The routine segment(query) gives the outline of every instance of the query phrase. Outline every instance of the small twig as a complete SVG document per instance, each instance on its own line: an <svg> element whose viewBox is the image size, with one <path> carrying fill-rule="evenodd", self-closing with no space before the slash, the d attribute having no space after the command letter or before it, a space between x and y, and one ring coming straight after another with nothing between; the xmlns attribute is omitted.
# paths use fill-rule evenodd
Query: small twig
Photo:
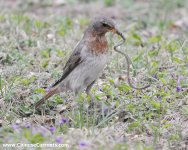
<svg viewBox="0 0 188 150"><path fill-rule="evenodd" d="M162 66L158 68L160 72L161 71L166 70L179 67L188 67L188 64L181 64L177 65L167 66Z"/></svg>
<svg viewBox="0 0 188 150"><path fill-rule="evenodd" d="M126 40L122 33L119 32L118 34L122 37L123 41L122 41L114 46L114 50L119 53L123 55L125 57L127 64L127 73L128 83L132 88L140 90L148 88L150 85L150 84L147 85L142 87L138 87L134 86L131 82L130 73L130 67L131 61L129 57L126 53L122 53L124 52L118 50L117 47L121 46L125 41Z"/></svg>
<svg viewBox="0 0 188 150"><path fill-rule="evenodd" d="M4 94L3 93L2 78L0 74L0 91L2 98Z"/></svg>
<svg viewBox="0 0 188 150"><path fill-rule="evenodd" d="M159 71L161 71L171 69L175 67L176 66L161 66L160 68L159 66Z"/></svg>

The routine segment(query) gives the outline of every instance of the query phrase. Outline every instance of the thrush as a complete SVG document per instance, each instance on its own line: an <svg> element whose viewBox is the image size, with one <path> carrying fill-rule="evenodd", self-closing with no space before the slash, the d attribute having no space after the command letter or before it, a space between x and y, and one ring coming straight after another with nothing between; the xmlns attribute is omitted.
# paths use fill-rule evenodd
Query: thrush
<svg viewBox="0 0 188 150"><path fill-rule="evenodd" d="M64 67L63 72L61 78L54 83L51 87L50 91L40 100L36 103L34 104L35 108L39 108L46 100L55 94L65 91L69 90L74 91L75 95L86 90L86 94L90 97L92 97L91 90L92 87L102 73L105 67L109 60L108 43L106 38L105 35L107 32L112 32L117 34L118 35L122 36L122 35L116 27L114 22L109 18L103 17L99 17L101 18L95 18L88 27L85 31L83 37L77 45L71 55Z"/></svg>

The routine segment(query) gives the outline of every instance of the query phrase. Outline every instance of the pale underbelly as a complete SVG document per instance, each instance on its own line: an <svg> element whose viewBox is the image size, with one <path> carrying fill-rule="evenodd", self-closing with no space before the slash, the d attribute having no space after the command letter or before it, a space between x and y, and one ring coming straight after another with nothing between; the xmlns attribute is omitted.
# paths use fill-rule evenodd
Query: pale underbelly
<svg viewBox="0 0 188 150"><path fill-rule="evenodd" d="M63 83L63 86L66 87L67 90L71 90L76 93L82 92L84 89L94 81L98 79L98 78L102 73L102 72L108 61L108 56L106 55L99 55L101 56L90 57L88 58L75 68L65 79Z"/></svg>

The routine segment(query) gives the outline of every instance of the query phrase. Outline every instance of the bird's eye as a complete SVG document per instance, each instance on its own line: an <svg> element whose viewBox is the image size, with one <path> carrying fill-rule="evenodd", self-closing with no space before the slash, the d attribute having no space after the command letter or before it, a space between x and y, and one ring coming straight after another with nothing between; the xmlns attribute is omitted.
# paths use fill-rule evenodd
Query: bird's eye
<svg viewBox="0 0 188 150"><path fill-rule="evenodd" d="M104 23L101 24L105 27L109 27L110 29L110 26L108 24Z"/></svg>

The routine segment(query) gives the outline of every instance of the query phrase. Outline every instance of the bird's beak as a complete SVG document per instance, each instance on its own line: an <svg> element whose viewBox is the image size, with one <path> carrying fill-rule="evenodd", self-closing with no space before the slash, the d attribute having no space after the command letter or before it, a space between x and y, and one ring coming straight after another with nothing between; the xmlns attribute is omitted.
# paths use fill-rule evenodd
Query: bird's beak
<svg viewBox="0 0 188 150"><path fill-rule="evenodd" d="M120 36L121 36L121 37L123 40L124 42L126 39L124 36L118 29L114 28L111 30L110 31L114 33L115 33Z"/></svg>

